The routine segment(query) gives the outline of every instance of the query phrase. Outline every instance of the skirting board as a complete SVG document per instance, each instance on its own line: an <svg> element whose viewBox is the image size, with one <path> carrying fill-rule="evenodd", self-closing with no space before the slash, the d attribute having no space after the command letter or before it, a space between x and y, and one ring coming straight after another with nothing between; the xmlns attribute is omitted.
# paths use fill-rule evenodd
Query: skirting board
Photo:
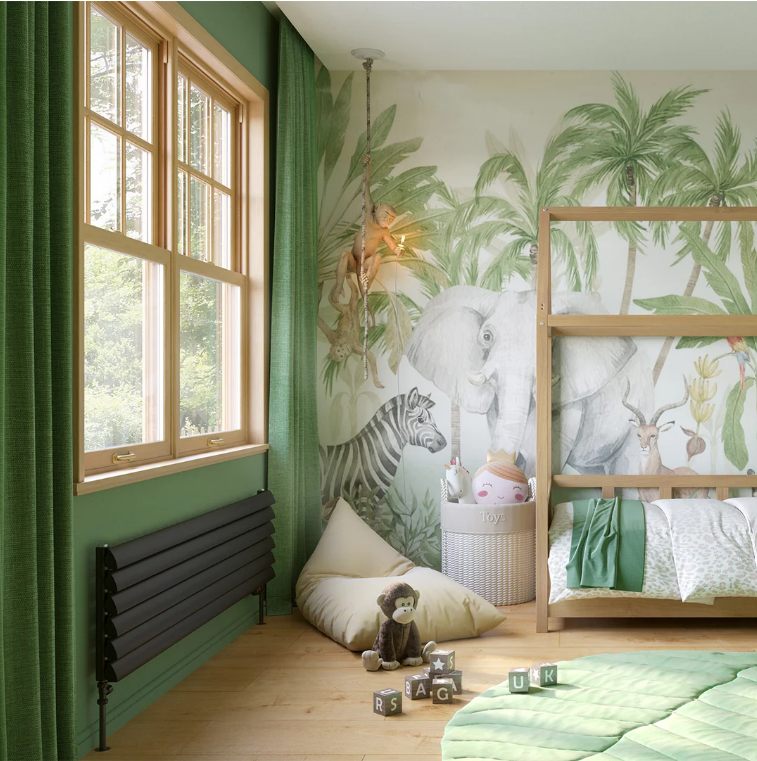
<svg viewBox="0 0 757 761"><path fill-rule="evenodd" d="M623 598L595 598L591 599L562 601L548 606L548 616L558 618L606 618L627 617L650 618L757 618L757 598L716 598L715 603L710 605L674 600Z"/></svg>
<svg viewBox="0 0 757 761"><path fill-rule="evenodd" d="M210 639L205 641L191 652L157 676L142 688L119 703L111 703L108 707L108 735L112 734L208 660L258 621L257 604L255 609L240 616L229 626ZM96 746L98 738L98 722L94 721L78 732L77 738L78 758L84 756ZM119 684L115 684L115 690L119 690Z"/></svg>

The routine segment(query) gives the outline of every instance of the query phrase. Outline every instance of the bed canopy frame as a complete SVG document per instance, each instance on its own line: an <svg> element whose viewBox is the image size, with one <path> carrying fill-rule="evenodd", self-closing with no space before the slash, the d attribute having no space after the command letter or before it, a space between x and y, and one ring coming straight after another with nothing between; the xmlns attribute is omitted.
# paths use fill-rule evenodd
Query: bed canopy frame
<svg viewBox="0 0 757 761"><path fill-rule="evenodd" d="M674 600L631 598L602 598L570 600L549 605L548 541L549 513L553 487L601 489L602 497L614 497L616 488L645 487L659 488L660 498L671 498L673 487L715 487L717 499L727 500L730 488L757 488L757 475L704 476L658 475L556 475L552 469L552 339L573 336L757 336L757 316L725 315L558 315L551 312L551 276L552 265L550 227L551 222L608 222L613 221L658 222L757 222L757 207L727 208L699 207L551 207L540 209L536 331L537 338L536 407L537 432L536 547L536 632L548 632L550 618L659 617L714 618L757 617L757 598L717 598L714 605L697 605Z"/></svg>

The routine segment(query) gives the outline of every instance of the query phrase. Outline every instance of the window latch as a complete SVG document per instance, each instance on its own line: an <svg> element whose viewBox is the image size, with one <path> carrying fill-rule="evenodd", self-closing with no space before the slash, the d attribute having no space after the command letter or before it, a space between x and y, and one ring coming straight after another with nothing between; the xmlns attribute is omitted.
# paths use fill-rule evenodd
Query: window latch
<svg viewBox="0 0 757 761"><path fill-rule="evenodd" d="M217 446L223 443L225 439L221 438L211 438L207 439L207 445L210 446Z"/></svg>
<svg viewBox="0 0 757 761"><path fill-rule="evenodd" d="M113 464L118 464L124 462L129 462L135 459L136 455L130 451L126 453L118 454L112 454L112 460Z"/></svg>

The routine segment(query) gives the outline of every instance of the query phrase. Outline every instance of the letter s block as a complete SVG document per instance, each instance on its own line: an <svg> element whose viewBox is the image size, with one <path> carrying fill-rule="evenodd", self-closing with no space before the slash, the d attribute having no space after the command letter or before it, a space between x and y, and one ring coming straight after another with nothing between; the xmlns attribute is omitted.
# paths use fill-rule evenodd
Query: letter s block
<svg viewBox="0 0 757 761"><path fill-rule="evenodd" d="M394 689L389 688L373 692L373 708L375 713L385 716L397 715L402 713L402 693Z"/></svg>
<svg viewBox="0 0 757 761"><path fill-rule="evenodd" d="M443 677L435 677L432 682L431 687L432 703L436 704L449 703L453 703L454 693L454 683L451 678Z"/></svg>

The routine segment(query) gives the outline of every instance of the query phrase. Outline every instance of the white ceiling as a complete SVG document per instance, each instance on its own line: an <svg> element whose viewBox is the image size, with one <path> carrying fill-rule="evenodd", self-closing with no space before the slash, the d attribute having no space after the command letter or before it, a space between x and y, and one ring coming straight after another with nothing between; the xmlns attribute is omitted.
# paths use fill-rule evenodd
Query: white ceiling
<svg viewBox="0 0 757 761"><path fill-rule="evenodd" d="M277 4L330 70L358 69L361 64L349 55L352 49L362 47L379 48L387 54L380 69L412 70L757 70L757 2L611 2L529 1L494 2L380 1L352 2L280 0Z"/></svg>

